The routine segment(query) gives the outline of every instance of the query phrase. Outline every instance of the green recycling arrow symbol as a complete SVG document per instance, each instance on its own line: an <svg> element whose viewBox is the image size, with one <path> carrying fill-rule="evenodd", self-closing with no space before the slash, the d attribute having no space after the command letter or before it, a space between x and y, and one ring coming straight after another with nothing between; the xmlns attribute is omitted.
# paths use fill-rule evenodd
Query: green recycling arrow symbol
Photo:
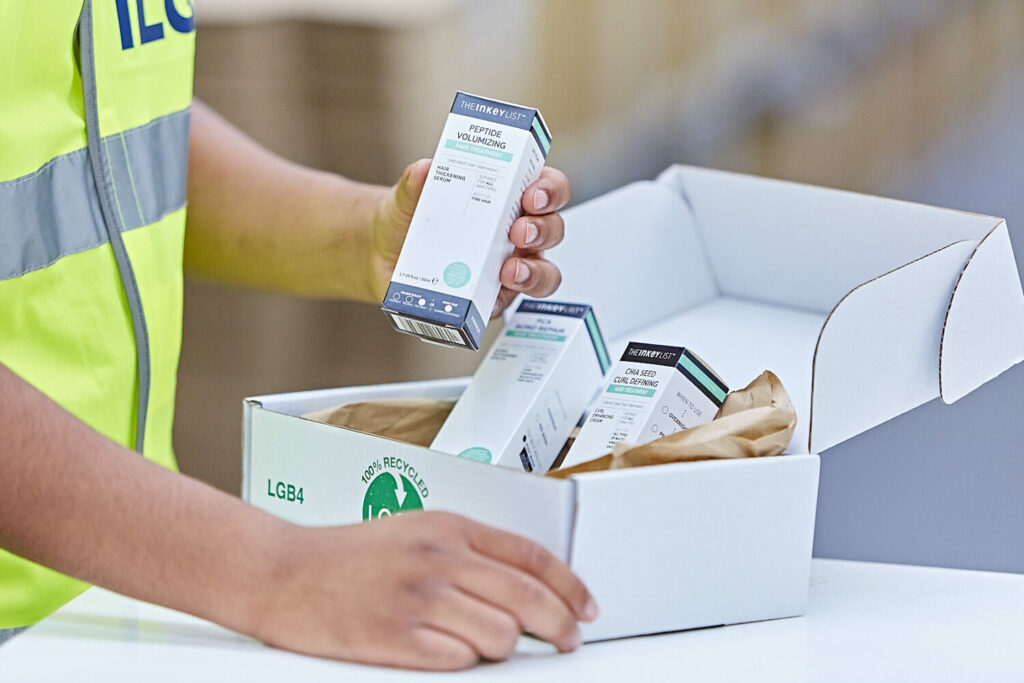
<svg viewBox="0 0 1024 683"><path fill-rule="evenodd" d="M365 493L362 508L362 520L376 519L410 511L423 509L422 501L414 485L403 475L390 472L383 472L371 481Z"/></svg>

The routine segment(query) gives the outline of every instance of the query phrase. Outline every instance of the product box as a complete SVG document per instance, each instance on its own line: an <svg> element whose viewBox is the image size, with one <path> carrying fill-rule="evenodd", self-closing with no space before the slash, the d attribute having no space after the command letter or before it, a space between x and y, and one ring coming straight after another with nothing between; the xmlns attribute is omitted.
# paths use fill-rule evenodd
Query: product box
<svg viewBox="0 0 1024 683"><path fill-rule="evenodd" d="M565 275L559 298L588 302L600 312L602 331L615 358L631 339L693 347L730 386L742 386L766 368L778 375L791 395L799 422L787 456L687 463L579 474L563 481L483 464L297 417L343 402L390 396L456 398L466 385L465 379L336 389L251 398L245 401L243 497L265 510L304 524L345 524L419 508L450 510L535 539L571 565L592 590L602 610L598 621L582 626L586 641L800 615L806 607L820 452L936 397L951 403L1024 359L1024 297L1004 220L821 188L675 165L653 182L634 183L565 212L566 241L549 253ZM304 491L301 503L287 490Z"/></svg>
<svg viewBox="0 0 1024 683"><path fill-rule="evenodd" d="M552 140L538 110L458 92L448 116L382 307L395 329L430 341L477 350L500 288L499 270L514 250L507 233L515 219L521 214L521 197L526 188L539 177Z"/></svg>
<svg viewBox="0 0 1024 683"><path fill-rule="evenodd" d="M451 412L431 446L433 450L500 466L540 473L548 471L599 388L610 365L609 357L593 311L589 305L524 299L519 304Z"/></svg>
<svg viewBox="0 0 1024 683"><path fill-rule="evenodd" d="M682 347L630 342L574 441L561 466L568 467L599 457L612 451L616 444L622 441L638 445L712 421L730 389L696 355Z"/></svg>

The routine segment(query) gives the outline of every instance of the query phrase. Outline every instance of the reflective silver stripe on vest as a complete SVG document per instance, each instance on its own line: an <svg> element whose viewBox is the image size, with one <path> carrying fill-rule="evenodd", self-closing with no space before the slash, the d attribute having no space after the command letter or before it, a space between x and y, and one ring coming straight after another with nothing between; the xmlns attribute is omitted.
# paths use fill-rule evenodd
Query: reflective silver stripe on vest
<svg viewBox="0 0 1024 683"><path fill-rule="evenodd" d="M12 278L49 266L62 257L95 248L109 241L94 183L87 148L55 157L34 173L0 183L0 280ZM152 223L185 205L189 110L184 110L157 119L150 123L103 139L102 146L106 150L123 217L123 229L128 230Z"/></svg>
<svg viewBox="0 0 1024 683"><path fill-rule="evenodd" d="M17 627L19 628L4 629L0 629L0 645L2 645L5 641L9 640L15 636L19 633L25 630L28 627Z"/></svg>

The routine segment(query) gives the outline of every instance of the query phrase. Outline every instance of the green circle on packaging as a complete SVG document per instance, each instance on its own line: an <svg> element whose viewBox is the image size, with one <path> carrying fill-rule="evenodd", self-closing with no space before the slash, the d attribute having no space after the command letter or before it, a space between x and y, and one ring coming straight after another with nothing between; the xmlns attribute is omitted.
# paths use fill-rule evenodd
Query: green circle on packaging
<svg viewBox="0 0 1024 683"><path fill-rule="evenodd" d="M462 262L453 262L447 265L443 273L443 277L445 282L449 287L458 288L465 286L469 281L471 276L471 271L468 265Z"/></svg>
<svg viewBox="0 0 1024 683"><path fill-rule="evenodd" d="M384 471L371 481L365 493L362 508L362 517L364 521L384 517L388 517L400 513L423 509L422 501L414 485L403 475Z"/></svg>
<svg viewBox="0 0 1024 683"><path fill-rule="evenodd" d="M458 456L464 458L484 463L490 463L492 459L492 454L488 449L481 447L472 447L464 450L458 454Z"/></svg>

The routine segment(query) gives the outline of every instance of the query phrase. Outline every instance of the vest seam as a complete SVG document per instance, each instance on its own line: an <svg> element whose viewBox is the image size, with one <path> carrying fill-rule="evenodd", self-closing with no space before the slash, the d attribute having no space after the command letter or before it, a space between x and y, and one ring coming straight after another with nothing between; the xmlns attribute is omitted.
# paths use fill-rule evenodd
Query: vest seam
<svg viewBox="0 0 1024 683"><path fill-rule="evenodd" d="M128 149L127 145L125 141L124 130L118 134L120 138L121 143L125 158L126 167L129 177L131 189L139 216L141 221L145 224L145 218L137 192L130 161Z"/></svg>
<svg viewBox="0 0 1024 683"><path fill-rule="evenodd" d="M108 184L107 174L113 173L106 145L100 129L93 21L93 0L84 0L78 27L78 43L81 55L83 107L93 181L97 190L103 221L117 266L134 334L137 377L136 381L135 450L144 455L145 437L151 376L149 339L144 307L133 266L122 237L124 222L122 214L120 226L114 224L116 219L111 204L111 194L120 209L114 184Z"/></svg>
<svg viewBox="0 0 1024 683"><path fill-rule="evenodd" d="M108 185L112 191L115 202L118 212L119 223L117 232L122 233L126 231L127 223L124 218L124 216L120 201L116 182L113 175L113 169L109 152L108 140L104 137L101 141L103 145L103 153L106 160L106 167Z"/></svg>

